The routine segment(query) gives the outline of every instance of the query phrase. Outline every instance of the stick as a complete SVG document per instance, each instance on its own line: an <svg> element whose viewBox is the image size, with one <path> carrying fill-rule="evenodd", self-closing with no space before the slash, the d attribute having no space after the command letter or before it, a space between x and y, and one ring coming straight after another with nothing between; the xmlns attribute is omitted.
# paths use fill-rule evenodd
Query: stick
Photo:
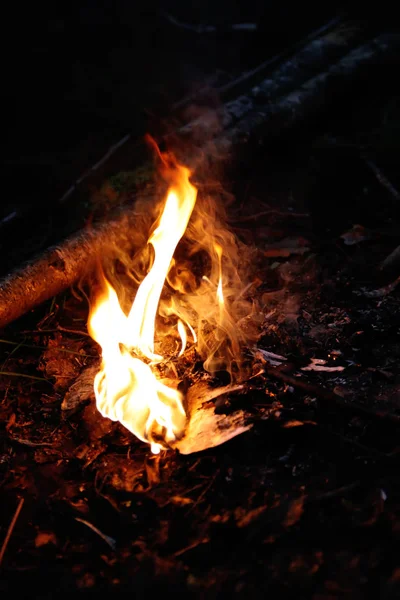
<svg viewBox="0 0 400 600"><path fill-rule="evenodd" d="M384 410L376 410L370 409L358 403L352 402L347 402L339 395L321 386L313 384L294 376L288 374L281 369L272 367L263 367L267 375L274 378L282 381L295 388L299 389L305 393L314 395L319 399L323 401L325 405L331 404L339 407L342 409L370 418L375 419L398 426L400 425L400 416Z"/></svg>
<svg viewBox="0 0 400 600"><path fill-rule="evenodd" d="M19 502L13 517L9 526L4 540L0 552L0 566L1 566L4 556L7 547L12 534L14 528L24 503L24 498L21 498Z"/></svg>
<svg viewBox="0 0 400 600"><path fill-rule="evenodd" d="M59 245L49 248L40 256L35 258L0 282L0 329L35 307L65 290L77 282L89 269L93 264L96 258L106 247L115 246L128 249L131 245L130 230L134 227L137 213L131 208L120 211L111 221L80 232L68 238Z"/></svg>
<svg viewBox="0 0 400 600"><path fill-rule="evenodd" d="M293 91L277 102L273 104L269 102L262 105L255 111L250 112L225 134L216 139L209 145L210 151L214 148L220 155L230 150L244 142L247 144L251 141L256 144L263 140L274 140L301 124L312 122L330 107L333 111L349 90L354 90L357 83L371 84L371 68L387 63L388 59L394 56L397 60L400 47L400 34L384 34L363 45L356 48L342 58L325 72L319 74L305 82L300 88Z"/></svg>
<svg viewBox="0 0 400 600"><path fill-rule="evenodd" d="M334 18L309 34L304 38L285 49L278 54L268 59L256 67L242 74L236 79L230 82L218 89L219 96L223 96L240 86L249 82L253 82L261 75L286 59L290 59L296 52L301 50L317 38L322 36L334 29L342 26L342 32L345 26L343 21L344 17L343 15Z"/></svg>
<svg viewBox="0 0 400 600"><path fill-rule="evenodd" d="M394 269L398 269L400 264L400 245L399 245L385 258L381 265L381 269L384 271L388 271Z"/></svg>
<svg viewBox="0 0 400 600"><path fill-rule="evenodd" d="M260 82L247 93L241 95L235 99L225 103L222 107L212 112L211 116L214 123L218 122L223 131L231 127L246 116L257 110L266 103L274 102L291 92L322 71L326 70L353 48L362 40L363 34L362 28L349 23L347 27L343 24L339 29L312 40L277 68L266 78ZM178 133L183 136L194 135L196 140L209 139L210 135L210 123L206 113L182 127ZM254 73L266 68L267 62L260 66ZM251 78L248 74L246 79Z"/></svg>

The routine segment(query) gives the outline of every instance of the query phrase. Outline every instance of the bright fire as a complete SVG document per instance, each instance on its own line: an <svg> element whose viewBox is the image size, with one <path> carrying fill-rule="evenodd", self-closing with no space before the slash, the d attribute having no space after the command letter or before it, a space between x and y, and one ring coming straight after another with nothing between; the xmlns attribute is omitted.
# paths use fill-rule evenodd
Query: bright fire
<svg viewBox="0 0 400 600"><path fill-rule="evenodd" d="M179 334L180 346L178 357L184 353L189 340L193 340L198 353L204 360L205 368L217 370L221 365L228 365L238 350L237 326L228 310L224 290L223 255L222 242L232 243L231 235L216 226L211 215L206 211L193 215L198 192L190 181L190 170L175 161L171 155L163 154L161 158L170 186L160 215L147 242L154 249L151 266L139 286L128 314L123 311L117 292L104 275L102 291L94 301L90 313L88 327L91 336L102 347L102 364L94 382L97 407L103 416L119 422L140 439L150 444L153 453L158 453L171 442L183 435L187 421L182 395L169 380L168 385L161 380L159 364L171 358L160 353L159 342L155 348L158 321L168 321L168 336L174 338ZM209 255L209 267L206 274L196 277L190 270L187 259L200 253ZM175 258L174 253L186 232L188 245L181 258ZM231 277L227 276L227 284L231 296L235 296L236 290ZM227 271L236 274L229 261Z"/></svg>

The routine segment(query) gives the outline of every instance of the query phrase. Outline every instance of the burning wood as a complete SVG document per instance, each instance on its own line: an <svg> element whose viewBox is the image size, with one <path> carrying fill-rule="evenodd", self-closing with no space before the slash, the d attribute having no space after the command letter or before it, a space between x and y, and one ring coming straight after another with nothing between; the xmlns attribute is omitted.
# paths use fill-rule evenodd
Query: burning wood
<svg viewBox="0 0 400 600"><path fill-rule="evenodd" d="M148 241L154 252L147 273L138 286L134 299L125 313L122 307L123 295L119 294L103 274L100 291L93 299L88 324L89 332L102 348L102 365L94 380L97 406L102 415L120 423L144 442L149 442L154 453L159 453L164 446L174 444L185 453L218 444L247 429L240 414L228 427L225 419L205 413L205 417L199 415L204 391L194 396L189 416L185 413L182 394L175 385L161 378L158 365L176 355L175 347L169 356L164 353L162 341L180 336L178 358L184 353L190 336L206 369L211 372L224 368L230 371L233 363L240 364L241 341L246 337L236 319L245 316L243 308L251 309L246 302L235 297L240 290L241 281L238 275L238 256L235 239L224 227L209 204L205 209L196 203L198 192L190 181L190 170L177 163L172 154L159 154L164 176L170 185L165 202L155 223ZM209 264L198 273L192 269L197 257ZM185 431L186 439L195 436L195 442L177 443ZM141 279L131 265L132 278ZM215 397L219 393L207 391L206 397ZM179 243L183 243L183 250L176 252ZM166 284L167 293L162 295ZM212 435L222 430L221 435Z"/></svg>
<svg viewBox="0 0 400 600"><path fill-rule="evenodd" d="M237 394L245 394L248 390L246 384L229 385L216 388L211 387L206 381L200 381L190 386L186 394L182 399L187 417L187 423L180 437L170 442L167 447L177 450L182 454L191 454L220 445L241 434L251 429L253 425L250 413L243 410L230 410L228 415L216 412L215 400L223 397L228 399ZM93 381L100 367L96 365L86 369L77 380L69 389L65 396L61 407L65 414L70 414L89 402L88 407L90 412L84 413L84 421L88 420L88 414L92 415L89 420L89 437L94 440L100 438L109 433L109 429L94 419L93 410L95 399ZM171 388L176 387L176 381L168 379L168 383ZM105 425L107 420L102 419ZM99 431L101 435L95 435Z"/></svg>
<svg viewBox="0 0 400 600"><path fill-rule="evenodd" d="M183 454L189 454L220 445L249 430L254 425L249 420L249 416L244 410L237 410L230 415L216 414L213 400L224 395L228 397L232 394L243 391L246 386L240 385L223 387L215 389L210 388L204 381L189 388L187 396L187 404L188 424L183 437L173 442L171 446Z"/></svg>

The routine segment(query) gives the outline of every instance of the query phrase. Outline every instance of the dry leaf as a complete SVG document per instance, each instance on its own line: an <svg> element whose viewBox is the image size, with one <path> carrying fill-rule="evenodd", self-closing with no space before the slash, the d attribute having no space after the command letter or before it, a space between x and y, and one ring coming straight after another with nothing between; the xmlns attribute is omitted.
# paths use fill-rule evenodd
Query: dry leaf
<svg viewBox="0 0 400 600"><path fill-rule="evenodd" d="M303 514L304 508L305 495L304 495L292 501L290 505L285 519L283 523L284 527L290 527L297 523Z"/></svg>
<svg viewBox="0 0 400 600"><path fill-rule="evenodd" d="M50 544L57 545L57 540L56 535L52 532L39 531L36 536L35 541L35 547L37 548Z"/></svg>

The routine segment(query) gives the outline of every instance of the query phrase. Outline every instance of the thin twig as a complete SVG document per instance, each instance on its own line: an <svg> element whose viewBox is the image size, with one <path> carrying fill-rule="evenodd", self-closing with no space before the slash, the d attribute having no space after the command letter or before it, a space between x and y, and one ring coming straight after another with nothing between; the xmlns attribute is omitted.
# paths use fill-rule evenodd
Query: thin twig
<svg viewBox="0 0 400 600"><path fill-rule="evenodd" d="M379 183L385 188L394 199L398 202L400 201L400 194L399 192L387 177L380 167L371 159L364 153L361 154L365 162L374 174Z"/></svg>
<svg viewBox="0 0 400 600"><path fill-rule="evenodd" d="M302 218L306 218L310 216L309 213L286 212L276 209L270 209L265 211L264 211L253 214L235 218L228 220L232 224L240 224L248 221L252 221L257 220L264 216L277 215L284 217Z"/></svg>
<svg viewBox="0 0 400 600"><path fill-rule="evenodd" d="M384 270L388 270L393 268L399 265L400 263L400 245L399 245L389 254L381 264L381 269Z"/></svg>
<svg viewBox="0 0 400 600"><path fill-rule="evenodd" d="M358 480L351 483L329 491L328 492L324 492L318 495L314 496L309 496L306 503L320 502L318 501L329 500L335 498L339 496L342 496L353 490L357 488L361 485L361 481Z"/></svg>
<svg viewBox="0 0 400 600"><path fill-rule="evenodd" d="M355 290L352 292L357 295L363 295L369 298L381 298L388 295L399 285L400 281L400 275L394 281L383 287L378 289L372 290L367 290L364 288L361 289L361 291Z"/></svg>
<svg viewBox="0 0 400 600"><path fill-rule="evenodd" d="M24 503L24 498L22 497L19 502L13 517L9 526L4 540L0 552L0 568L2 563L6 549L7 547L13 531Z"/></svg>
<svg viewBox="0 0 400 600"><path fill-rule="evenodd" d="M56 333L61 331L64 332L90 337L88 333L83 331L65 328L61 326L56 327L58 328L46 329L41 329L31 330L21 331L21 333L26 335L34 333L35 334L43 334Z"/></svg>
<svg viewBox="0 0 400 600"><path fill-rule="evenodd" d="M89 337L91 336L87 332L79 330L70 329L62 327L63 326L58 326L58 331L60 331L73 334Z"/></svg>
<svg viewBox="0 0 400 600"><path fill-rule="evenodd" d="M216 33L220 27L213 25L194 25L179 20L174 16L167 12L163 11L162 14L166 20L176 27L182 29L196 33L200 35L207 33ZM235 24L229 24L223 28L234 31L256 31L258 27L256 23L239 23Z"/></svg>
<svg viewBox="0 0 400 600"><path fill-rule="evenodd" d="M63 204L74 192L77 188L89 175L95 171L107 161L118 149L129 141L131 137L131 134L126 134L119 140L109 148L102 158L93 165L82 174L58 200L58 204Z"/></svg>
<svg viewBox="0 0 400 600"><path fill-rule="evenodd" d="M44 381L50 384L51 384L50 380L44 378L21 373L4 371L0 371L0 375L3 376L20 377L38 381Z"/></svg>
<svg viewBox="0 0 400 600"><path fill-rule="evenodd" d="M116 541L111 537L105 534L90 522L78 517L75 517L75 520L84 524L88 527L98 535L109 545L112 550L115 550L116 546Z"/></svg>
<svg viewBox="0 0 400 600"><path fill-rule="evenodd" d="M210 540L207 536L206 538L199 540L197 540L191 544L177 551L173 554L174 557L178 557L182 555L188 551L193 549L203 544L207 544Z"/></svg>
<svg viewBox="0 0 400 600"><path fill-rule="evenodd" d="M202 492L198 497L188 512L192 512L197 505L202 501L207 493L215 482L218 475L219 475L220 471L219 468L217 471L211 479L211 480L206 486Z"/></svg>
<svg viewBox="0 0 400 600"><path fill-rule="evenodd" d="M295 376L291 375L279 368L265 366L264 368L267 375L282 381L287 384L295 388L299 389L305 394L313 395L324 402L325 406L332 405L366 417L389 423L398 426L400 425L400 416L381 409L374 410L355 402L346 402L341 396L322 386L314 384Z"/></svg>
<svg viewBox="0 0 400 600"><path fill-rule="evenodd" d="M30 447L54 447L54 444L49 442L34 442L30 440L27 439L14 437L10 436L9 439L10 441L14 442Z"/></svg>
<svg viewBox="0 0 400 600"><path fill-rule="evenodd" d="M0 343L21 347L29 348L31 349L46 350L54 349L48 347L43 346L39 346L31 344L26 344L22 342L15 342L8 340L0 339ZM77 351L74 351L63 348L53 348L58 351L76 355L81 357L88 358L93 358L96 356L81 353Z"/></svg>
<svg viewBox="0 0 400 600"><path fill-rule="evenodd" d="M22 343L20 342L15 344L13 349L5 359L0 368L2 371L5 367L7 362L14 353L17 352Z"/></svg>

